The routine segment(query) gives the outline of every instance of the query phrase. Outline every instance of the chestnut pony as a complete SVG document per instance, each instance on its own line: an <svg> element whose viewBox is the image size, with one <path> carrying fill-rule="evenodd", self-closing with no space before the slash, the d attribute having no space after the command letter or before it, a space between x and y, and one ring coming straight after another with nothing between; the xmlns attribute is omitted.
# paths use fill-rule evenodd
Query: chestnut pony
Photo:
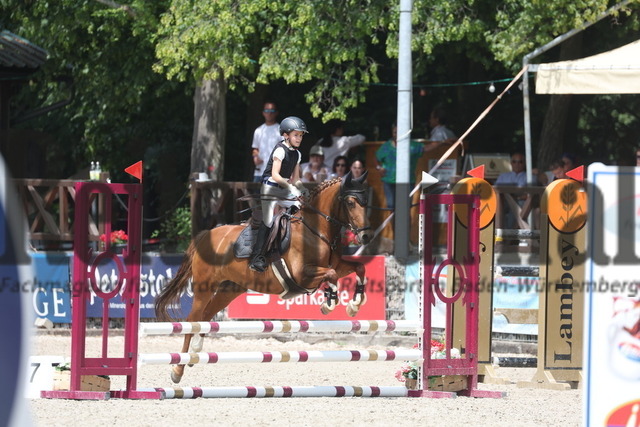
<svg viewBox="0 0 640 427"><path fill-rule="evenodd" d="M291 237L289 249L281 255L286 264L290 277L285 281L272 263L263 274L249 269L249 258L237 258L234 253L234 243L246 225L227 225L200 232L191 243L176 276L162 291L155 301L156 317L162 321L171 320L167 309L177 307L181 295L192 283L193 293L193 305L186 321L209 321L236 298L248 290L252 290L267 294L280 294L286 298L305 292L312 293L326 281L325 300L320 308L324 315L335 309L337 302L337 280L354 272L357 276L357 283L353 298L347 306L347 313L353 317L367 300L364 292L365 278L365 268L361 263L342 260L341 233L343 227L352 231L363 245L368 243L372 236L366 212L368 190L365 184L366 173L355 180L349 173L343 177L324 182L318 185L303 204L301 210L291 217ZM182 349L183 353L188 352L191 343L191 352L201 352L204 338L200 335L185 335ZM171 378L177 384L184 374L184 365L177 365L172 368Z"/></svg>

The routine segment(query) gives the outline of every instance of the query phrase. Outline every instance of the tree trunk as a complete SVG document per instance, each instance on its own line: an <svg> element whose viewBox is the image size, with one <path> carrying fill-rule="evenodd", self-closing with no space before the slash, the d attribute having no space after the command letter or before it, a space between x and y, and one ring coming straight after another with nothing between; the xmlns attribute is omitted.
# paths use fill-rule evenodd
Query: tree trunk
<svg viewBox="0 0 640 427"><path fill-rule="evenodd" d="M224 177L224 155L226 124L226 83L220 78L216 80L204 80L201 84L196 86L194 93L194 125L191 155L191 174L205 172L212 181L222 181ZM224 195L219 191L202 191L197 193L197 200L191 200L192 218L192 234L202 229L212 228L219 222L218 211Z"/></svg>
<svg viewBox="0 0 640 427"><path fill-rule="evenodd" d="M549 102L540 136L538 147L537 165L541 172L548 170L552 161L559 158L566 149L566 138L569 113L573 96L571 95L552 95ZM582 49L582 32L561 43L560 60L568 60L578 58Z"/></svg>
<svg viewBox="0 0 640 427"><path fill-rule="evenodd" d="M191 155L191 173L206 172L213 181L223 181L224 149L226 126L226 82L221 78L216 80L204 80L201 84L196 86L194 93L194 126Z"/></svg>

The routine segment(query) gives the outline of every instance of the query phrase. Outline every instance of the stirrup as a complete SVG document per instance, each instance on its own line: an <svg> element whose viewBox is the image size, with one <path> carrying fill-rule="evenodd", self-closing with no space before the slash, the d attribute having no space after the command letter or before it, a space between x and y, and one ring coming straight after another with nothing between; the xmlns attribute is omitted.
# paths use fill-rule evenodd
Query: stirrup
<svg viewBox="0 0 640 427"><path fill-rule="evenodd" d="M249 268L255 271L259 272L263 272L266 270L267 266L266 257L263 255L259 255L252 259L252 260L249 266Z"/></svg>

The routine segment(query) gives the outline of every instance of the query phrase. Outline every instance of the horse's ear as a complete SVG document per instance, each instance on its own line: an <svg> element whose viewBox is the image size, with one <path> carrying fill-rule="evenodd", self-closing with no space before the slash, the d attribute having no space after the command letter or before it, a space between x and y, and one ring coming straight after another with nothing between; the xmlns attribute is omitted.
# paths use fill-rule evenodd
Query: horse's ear
<svg viewBox="0 0 640 427"><path fill-rule="evenodd" d="M368 174L368 170L365 170L363 174L358 178L356 178L352 181L359 183L359 184L363 184L366 179Z"/></svg>
<svg viewBox="0 0 640 427"><path fill-rule="evenodd" d="M348 188L351 186L352 176L351 171L349 171L346 175L342 177L341 186L341 188Z"/></svg>

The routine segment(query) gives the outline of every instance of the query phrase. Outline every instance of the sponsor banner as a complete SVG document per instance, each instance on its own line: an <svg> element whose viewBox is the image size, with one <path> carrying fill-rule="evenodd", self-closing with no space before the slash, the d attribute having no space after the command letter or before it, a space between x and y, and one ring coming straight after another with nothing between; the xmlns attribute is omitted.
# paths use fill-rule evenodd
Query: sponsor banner
<svg viewBox="0 0 640 427"><path fill-rule="evenodd" d="M71 323L71 295L69 291L70 265L71 255L67 253L55 252L47 253L35 253L31 254L34 277L26 281L23 285L26 292L32 292L32 304L35 316L39 318L46 318L55 323Z"/></svg>
<svg viewBox="0 0 640 427"><path fill-rule="evenodd" d="M301 295L284 301L277 295L271 295L256 293L248 293L240 296L228 306L228 317L236 319L282 319L315 320L386 319L385 260L385 256L346 256L345 259L362 262L365 266L366 271L365 276L367 280L366 289L367 302L362 307L357 316L353 318L349 317L346 312L346 307L354 292L356 281L355 273L338 280L339 291L338 289L339 304L333 312L328 315L323 315L320 310L320 306L325 300L322 286L315 293L308 295Z"/></svg>
<svg viewBox="0 0 640 427"><path fill-rule="evenodd" d="M586 278L582 287L585 299L584 340L584 375L587 383L584 389L585 426L640 426L640 304L638 266L640 262L640 167L612 167L598 163L588 166L589 208Z"/></svg>
<svg viewBox="0 0 640 427"><path fill-rule="evenodd" d="M32 293L31 300L33 311L36 317L46 318L55 323L71 323L71 300L73 289L70 279L71 264L73 257L73 253L50 252L48 253L31 253L34 274L22 281L20 291L24 293ZM141 296L140 313L140 318L155 318L154 304L155 298L168 281L173 278L179 267L183 258L182 254L160 255L143 254L141 262L140 291ZM115 287L118 279L117 267L111 263L106 263L96 268L96 281L104 291ZM102 306L101 301L92 290L87 309L87 317L102 317ZM120 297L115 297L110 301L109 316L115 318L124 318L124 301ZM181 298L182 312L184 316L190 311L192 294L189 289Z"/></svg>
<svg viewBox="0 0 640 427"><path fill-rule="evenodd" d="M497 309L502 308L537 309L540 289L538 277L513 277L497 277L491 287L487 288L480 283L478 292L490 291L493 299L493 307ZM410 320L419 320L420 293L419 268L419 262L407 264L405 271L405 281L406 285L404 298L405 308L405 319ZM538 331L538 324L510 324L503 315L494 313L492 321L492 331L501 333L537 335ZM436 299L435 306L432 310L432 326L438 328L445 328L445 314L446 306L441 300ZM446 285L447 275L443 274L439 279L440 288L444 290Z"/></svg>
<svg viewBox="0 0 640 427"><path fill-rule="evenodd" d="M282 300L276 295L266 295L255 293L248 293L238 298L229 308L229 318L276 319L352 319L347 316L344 308L353 295L356 281L355 273L340 280L339 294L340 304L330 315L325 316L320 313L319 305L324 301L324 293L319 291L311 295L300 296L289 300ZM35 274L22 285L23 290L33 293L31 300L33 309L37 317L46 318L55 323L71 323L71 304L72 288L70 280L70 266L73 253L45 253L31 255ZM141 262L140 290L141 300L140 318L155 318L154 301L159 292L175 275L183 259L182 254L162 255L143 254ZM367 301L356 318L365 319L385 319L385 256L373 257L346 257L346 259L355 259L365 263L367 282ZM96 282L105 291L115 288L118 280L118 270L114 263L108 262L96 268ZM102 317L102 300L92 291L87 307L87 317ZM113 318L124 318L125 301L117 296L109 301L109 316ZM173 315L177 317L186 317L192 306L192 292L190 287L181 298L181 309Z"/></svg>

